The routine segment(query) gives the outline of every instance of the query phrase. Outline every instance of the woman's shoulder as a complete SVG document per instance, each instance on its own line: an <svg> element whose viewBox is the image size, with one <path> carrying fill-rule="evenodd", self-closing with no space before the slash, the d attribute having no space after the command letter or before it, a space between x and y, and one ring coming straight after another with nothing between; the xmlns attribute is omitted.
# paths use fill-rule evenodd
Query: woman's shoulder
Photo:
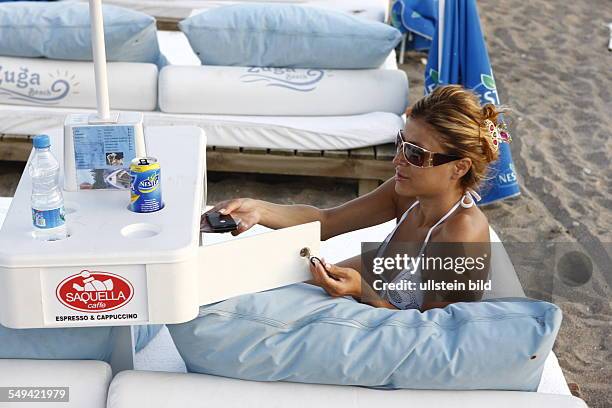
<svg viewBox="0 0 612 408"><path fill-rule="evenodd" d="M470 208L464 209L453 216L447 221L440 226L442 227L436 238L437 242L463 242L467 243L474 242L490 242L489 231L489 224L486 216L478 207L474 206Z"/></svg>

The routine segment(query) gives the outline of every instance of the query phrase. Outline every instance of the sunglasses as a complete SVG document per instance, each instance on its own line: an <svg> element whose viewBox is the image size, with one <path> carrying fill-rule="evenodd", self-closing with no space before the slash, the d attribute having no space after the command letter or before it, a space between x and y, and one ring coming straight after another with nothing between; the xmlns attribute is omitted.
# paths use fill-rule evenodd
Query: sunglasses
<svg viewBox="0 0 612 408"><path fill-rule="evenodd" d="M461 159L458 156L432 152L417 145L404 141L404 134L403 130L400 130L397 135L396 140L396 151L401 150L406 161L410 164L417 167L424 168L437 166Z"/></svg>

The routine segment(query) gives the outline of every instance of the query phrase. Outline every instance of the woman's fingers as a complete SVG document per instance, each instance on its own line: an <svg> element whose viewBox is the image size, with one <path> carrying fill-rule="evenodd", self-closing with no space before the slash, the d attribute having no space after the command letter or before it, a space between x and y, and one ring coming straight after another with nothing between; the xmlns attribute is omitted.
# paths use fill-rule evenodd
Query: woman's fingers
<svg viewBox="0 0 612 408"><path fill-rule="evenodd" d="M317 282L322 285L324 282L323 278L324 270L321 268L319 263L315 260L314 262L310 262L310 270L312 275L316 282Z"/></svg>
<svg viewBox="0 0 612 408"><path fill-rule="evenodd" d="M241 214L239 219L238 217L234 218L234 222L235 221L237 225L237 229L231 233L234 235L238 235L248 230L254 225L256 224L251 216L247 215L243 215Z"/></svg>
<svg viewBox="0 0 612 408"><path fill-rule="evenodd" d="M242 199L235 199L225 202L218 211L222 214L230 214L240 208L242 204Z"/></svg>
<svg viewBox="0 0 612 408"><path fill-rule="evenodd" d="M337 280L341 279L346 278L349 276L345 268L340 267L336 265L328 263L323 259L321 261L329 275Z"/></svg>
<svg viewBox="0 0 612 408"><path fill-rule="evenodd" d="M200 230L203 232L212 232L212 230L208 224L208 222L206 218L206 214L217 212L224 214L230 214L239 210L242 204L243 199L233 199L231 200L226 200L218 203L210 209L203 214L202 213L200 224ZM237 232L235 231L231 233L236 236L238 233L243 232L250 227L251 223L247 223L244 225L250 225L245 229L243 225L242 231Z"/></svg>
<svg viewBox="0 0 612 408"><path fill-rule="evenodd" d="M343 296L343 287L341 283L328 275L327 271L323 268L323 264L316 261L315 262L314 266L311 262L310 268L314 278L316 282L320 284L331 296Z"/></svg>

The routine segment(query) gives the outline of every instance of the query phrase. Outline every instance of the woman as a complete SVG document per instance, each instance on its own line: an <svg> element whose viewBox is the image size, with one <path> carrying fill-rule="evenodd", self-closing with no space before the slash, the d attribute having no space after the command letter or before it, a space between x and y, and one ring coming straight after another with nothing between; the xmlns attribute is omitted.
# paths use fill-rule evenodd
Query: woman
<svg viewBox="0 0 612 408"><path fill-rule="evenodd" d="M413 257L434 257L446 251L461 257L481 255L487 260L489 248L489 226L486 217L474 203L479 197L473 191L485 177L488 165L497 158L497 148L502 140L496 124L499 113L493 104L481 106L476 96L461 86L441 86L408 109L405 128L398 133L394 161L396 175L373 192L334 208L320 209L305 205L280 205L247 198L235 199L219 203L211 210L231 215L241 221L235 234L240 234L257 223L275 229L316 221L321 221L321 240L351 231L379 224L394 218L398 220L397 226L377 251L368 257L368 263L375 257L393 257L401 247ZM488 268L461 273L444 274L440 266L426 271L420 265L398 270L394 276L377 275L362 269L361 255L334 265L318 262L312 264L313 283L322 287L332 296L352 296L359 301L378 307L426 310L458 301L478 300L482 295L482 290L419 290L419 282L434 281L463 282L467 284L468 280L486 279ZM411 290L396 290L388 283L415 282ZM457 243L454 247L448 248L439 243ZM408 251L409 246L417 249Z"/></svg>

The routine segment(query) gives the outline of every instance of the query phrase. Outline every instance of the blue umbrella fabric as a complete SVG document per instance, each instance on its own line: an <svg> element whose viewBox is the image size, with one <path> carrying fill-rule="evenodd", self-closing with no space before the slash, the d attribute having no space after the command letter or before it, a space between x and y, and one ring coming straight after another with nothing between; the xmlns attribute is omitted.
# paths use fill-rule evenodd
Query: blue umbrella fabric
<svg viewBox="0 0 612 408"><path fill-rule="evenodd" d="M466 88L474 91L480 98L481 103L492 103L496 105L500 104L499 98L482 31L477 6L475 0L439 0L439 17L437 29L434 34L425 73L425 94L430 93L436 86L448 84L461 84ZM491 178L486 182L481 191L483 198L480 204L486 204L520 194L518 183L509 145L503 142L499 149L499 158L493 165L489 175Z"/></svg>
<svg viewBox="0 0 612 408"><path fill-rule="evenodd" d="M438 0L395 0L392 6L390 15L392 25L402 32L402 34L408 32L412 33L411 40L406 44L406 48L421 51L429 50L435 32L438 9Z"/></svg>

